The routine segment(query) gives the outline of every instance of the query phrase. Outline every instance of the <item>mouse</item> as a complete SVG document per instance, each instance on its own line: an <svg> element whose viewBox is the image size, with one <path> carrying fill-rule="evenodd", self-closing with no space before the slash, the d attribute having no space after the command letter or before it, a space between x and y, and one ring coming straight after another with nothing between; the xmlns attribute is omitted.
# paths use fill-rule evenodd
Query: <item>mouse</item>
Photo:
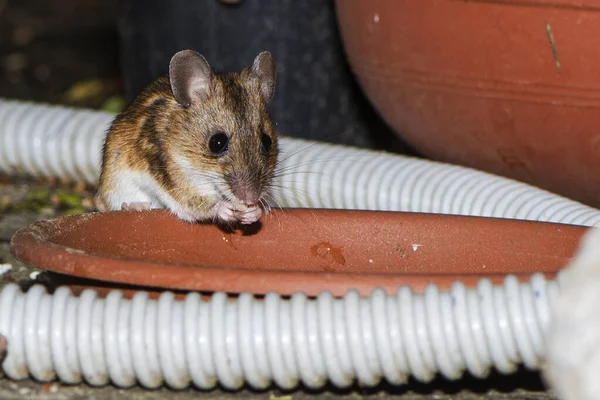
<svg viewBox="0 0 600 400"><path fill-rule="evenodd" d="M103 144L99 184L95 199L99 211L117 210L140 211L155 209L167 209L181 220L189 222L218 222L252 224L269 212L268 199L279 153L277 134L267 109L274 95L276 79L275 61L267 50L257 55L252 63L239 72L215 72L204 56L193 50L178 51L170 60L168 74L155 79L134 98L112 121Z"/></svg>

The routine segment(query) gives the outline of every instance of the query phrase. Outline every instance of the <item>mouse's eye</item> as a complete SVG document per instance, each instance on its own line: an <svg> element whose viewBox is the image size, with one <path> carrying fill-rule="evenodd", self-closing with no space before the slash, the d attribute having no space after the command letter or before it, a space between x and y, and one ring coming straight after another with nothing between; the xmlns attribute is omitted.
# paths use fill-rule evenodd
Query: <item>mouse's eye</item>
<svg viewBox="0 0 600 400"><path fill-rule="evenodd" d="M263 133L261 136L261 151L265 154L269 152L271 148L272 144L272 140L267 134Z"/></svg>
<svg viewBox="0 0 600 400"><path fill-rule="evenodd" d="M209 148L212 153L217 154L221 154L228 150L228 138L226 134L222 132L219 132L212 135L209 141Z"/></svg>

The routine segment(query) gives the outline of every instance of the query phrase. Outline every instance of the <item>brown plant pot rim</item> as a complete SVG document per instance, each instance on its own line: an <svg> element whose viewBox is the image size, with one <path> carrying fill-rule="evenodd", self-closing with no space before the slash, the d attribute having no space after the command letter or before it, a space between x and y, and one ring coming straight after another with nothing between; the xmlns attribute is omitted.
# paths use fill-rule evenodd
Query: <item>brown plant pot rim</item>
<svg viewBox="0 0 600 400"><path fill-rule="evenodd" d="M274 211L260 222L240 230L229 230L210 224L190 224L177 219L167 211L90 213L35 222L19 230L11 240L12 252L18 260L41 269L83 278L89 278L112 283L172 290L264 294L274 291L286 296L301 291L310 297L326 290L338 297L355 288L362 295L368 295L377 287L394 294L400 286L407 285L419 293L432 282L442 289L448 289L456 280L473 287L480 278L488 278L494 283L501 283L508 273L524 281L537 271L552 279L568 262L577 250L580 238L589 228L580 226L508 219L396 212L316 209L287 209Z"/></svg>

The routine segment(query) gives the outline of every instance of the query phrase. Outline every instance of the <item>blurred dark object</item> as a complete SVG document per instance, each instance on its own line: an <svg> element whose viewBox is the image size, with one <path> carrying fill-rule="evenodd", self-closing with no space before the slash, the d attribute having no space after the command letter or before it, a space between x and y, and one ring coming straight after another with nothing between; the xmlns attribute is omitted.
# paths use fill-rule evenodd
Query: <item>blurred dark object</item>
<svg viewBox="0 0 600 400"><path fill-rule="evenodd" d="M277 0L241 1L235 4L214 0L205 1L185 0L174 2L163 0L127 0L119 3L121 8L119 27L121 39L121 51L126 97L129 101L155 77L167 73L170 59L177 51L188 48L193 49L204 55L212 66L219 71L238 70L250 64L259 51L267 50L272 53L278 68L277 89L270 111L279 131L285 135L322 140L366 147L383 148L392 151L405 151L404 146L375 113L357 86L346 61L339 35L333 2L329 0Z"/></svg>
<svg viewBox="0 0 600 400"><path fill-rule="evenodd" d="M46 0L0 0L0 97L56 103L96 108L102 107L106 100L122 92L118 55L118 36L116 28L117 0Z"/></svg>

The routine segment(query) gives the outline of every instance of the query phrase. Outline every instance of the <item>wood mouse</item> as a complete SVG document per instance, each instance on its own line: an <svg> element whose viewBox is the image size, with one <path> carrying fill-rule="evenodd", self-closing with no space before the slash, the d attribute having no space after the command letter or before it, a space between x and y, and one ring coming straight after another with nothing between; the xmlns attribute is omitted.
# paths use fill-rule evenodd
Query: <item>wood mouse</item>
<svg viewBox="0 0 600 400"><path fill-rule="evenodd" d="M99 188L96 198L99 210L148 210L152 208L167 208L180 219L190 222L200 221L253 223L269 210L265 197L270 189L279 152L274 126L267 113L267 106L274 94L276 77L275 62L268 51L258 54L251 65L240 72L216 73L203 56L192 50L183 50L174 55L170 62L168 75L157 78L136 97L115 119L110 127L104 144Z"/></svg>

